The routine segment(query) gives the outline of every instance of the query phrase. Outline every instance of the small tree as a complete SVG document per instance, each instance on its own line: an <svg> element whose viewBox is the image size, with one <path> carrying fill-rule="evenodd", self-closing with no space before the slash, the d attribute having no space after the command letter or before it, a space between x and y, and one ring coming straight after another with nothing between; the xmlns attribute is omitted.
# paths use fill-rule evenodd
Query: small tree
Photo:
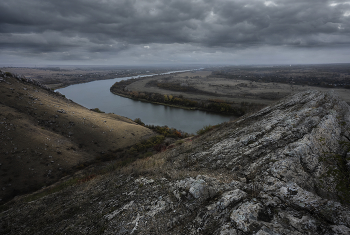
<svg viewBox="0 0 350 235"><path fill-rule="evenodd" d="M137 118L133 121L140 125L145 126L145 123L142 122L140 118Z"/></svg>

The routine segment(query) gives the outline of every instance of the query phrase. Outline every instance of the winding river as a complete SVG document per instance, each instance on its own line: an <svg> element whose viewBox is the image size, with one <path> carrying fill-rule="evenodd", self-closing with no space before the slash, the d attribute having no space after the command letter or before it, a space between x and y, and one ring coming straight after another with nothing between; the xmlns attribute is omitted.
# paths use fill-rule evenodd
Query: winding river
<svg viewBox="0 0 350 235"><path fill-rule="evenodd" d="M90 109L97 108L107 113L113 113L130 118L131 119L140 118L145 124L152 125L156 125L172 127L189 133L194 133L206 125L213 125L234 119L236 117L223 115L197 110L187 110L149 103L130 99L115 95L110 92L110 87L116 82L129 79L136 78L136 76L132 77L127 77L95 81L86 83L71 85L67 87L56 90L75 102ZM164 73L167 74L178 72L186 72L184 71L173 71L175 72Z"/></svg>

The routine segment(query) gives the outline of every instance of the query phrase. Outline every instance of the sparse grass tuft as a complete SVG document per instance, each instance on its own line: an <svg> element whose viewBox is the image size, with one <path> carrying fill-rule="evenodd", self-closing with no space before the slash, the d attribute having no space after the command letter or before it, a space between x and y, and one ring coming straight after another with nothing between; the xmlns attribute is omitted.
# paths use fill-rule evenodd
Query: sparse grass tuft
<svg viewBox="0 0 350 235"><path fill-rule="evenodd" d="M142 122L140 118L136 118L135 120L134 118L134 122L140 125L145 126L145 123Z"/></svg>
<svg viewBox="0 0 350 235"><path fill-rule="evenodd" d="M332 190L327 184L327 178L331 178L334 179L335 186L336 192L340 200L344 203L350 204L350 173L347 168L347 161L348 161L346 153L350 151L350 142L346 141L340 141L339 143L343 148L345 150L345 154L341 155L342 154L330 153L324 153L324 156L319 157L321 161L327 164L327 170L321 177L320 181L321 183L321 187L327 190L332 191ZM320 140L321 144L323 142Z"/></svg>
<svg viewBox="0 0 350 235"><path fill-rule="evenodd" d="M196 132L198 136L199 135L202 135L214 129L215 127L216 126L207 125L205 126L201 129Z"/></svg>
<svg viewBox="0 0 350 235"><path fill-rule="evenodd" d="M5 72L5 75L9 77L13 77L13 74L9 72Z"/></svg>
<svg viewBox="0 0 350 235"><path fill-rule="evenodd" d="M102 111L98 108L93 108L95 109L89 109L92 111L99 113L106 113Z"/></svg>
<svg viewBox="0 0 350 235"><path fill-rule="evenodd" d="M124 174L128 174L132 173L137 174L141 174L155 172L160 172L160 170L163 166L166 160L167 154L166 152L162 152L164 153L159 153L147 158L139 159L127 166L122 168L121 171Z"/></svg>

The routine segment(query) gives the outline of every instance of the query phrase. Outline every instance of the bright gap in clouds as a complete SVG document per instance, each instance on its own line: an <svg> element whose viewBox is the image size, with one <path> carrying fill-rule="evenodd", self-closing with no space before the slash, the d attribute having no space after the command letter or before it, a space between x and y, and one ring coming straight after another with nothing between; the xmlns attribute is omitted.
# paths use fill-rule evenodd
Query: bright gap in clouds
<svg viewBox="0 0 350 235"><path fill-rule="evenodd" d="M334 2L330 4L330 6L334 7L338 5L343 5L347 4L350 5L350 2L344 2L340 3L338 2Z"/></svg>
<svg viewBox="0 0 350 235"><path fill-rule="evenodd" d="M264 4L266 6L277 6L277 4L276 4L272 1L265 1Z"/></svg>

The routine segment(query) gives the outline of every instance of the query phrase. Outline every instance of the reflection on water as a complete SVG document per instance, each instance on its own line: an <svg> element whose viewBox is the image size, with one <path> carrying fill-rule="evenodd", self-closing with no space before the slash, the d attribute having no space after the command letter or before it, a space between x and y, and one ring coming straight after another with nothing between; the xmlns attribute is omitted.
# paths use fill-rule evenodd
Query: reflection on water
<svg viewBox="0 0 350 235"><path fill-rule="evenodd" d="M115 95L110 92L110 88L115 82L132 78L133 77L126 77L107 80L102 80L86 83L73 85L57 90L71 100L88 108L98 108L107 113L113 113L130 118L131 119L140 118L145 124L162 126L165 125L190 133L194 133L205 125L213 125L234 119L236 117L222 115L196 110L187 110L160 105L153 104L134 100Z"/></svg>

